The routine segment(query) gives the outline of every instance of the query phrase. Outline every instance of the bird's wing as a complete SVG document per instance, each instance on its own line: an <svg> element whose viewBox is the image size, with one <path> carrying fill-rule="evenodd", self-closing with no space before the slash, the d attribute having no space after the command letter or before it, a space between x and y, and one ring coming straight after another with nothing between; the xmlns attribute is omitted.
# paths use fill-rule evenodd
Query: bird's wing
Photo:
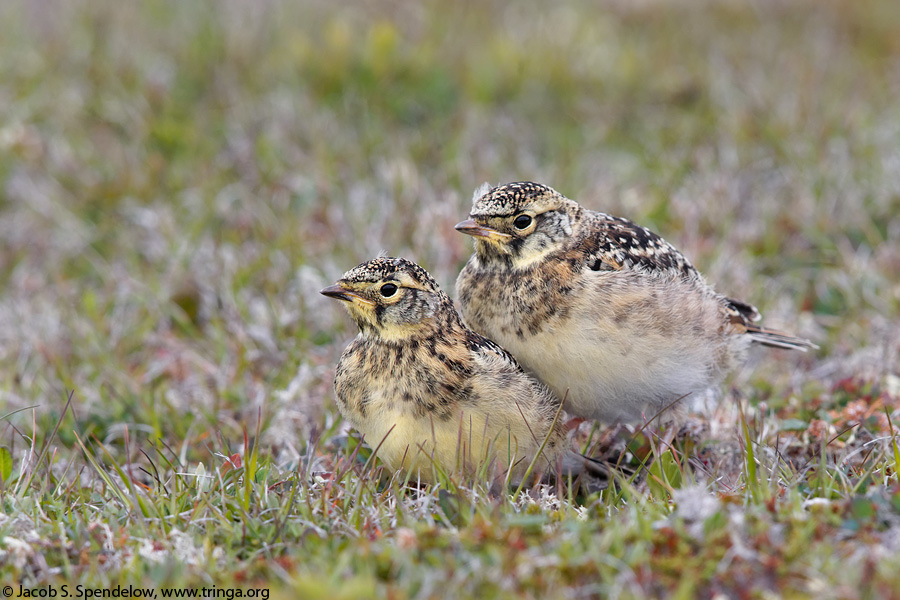
<svg viewBox="0 0 900 600"><path fill-rule="evenodd" d="M540 422L554 418L560 405L560 401L546 385L527 373L510 353L491 340L467 329L467 344L482 377L477 377L482 390L490 397L503 403L512 402L518 405L518 411L525 417L527 422Z"/></svg>
<svg viewBox="0 0 900 600"><path fill-rule="evenodd" d="M600 213L593 213L588 223L590 232L581 242L581 248L585 255L585 264L594 271L606 270L613 271L628 269L652 275L690 280L703 281L702 277L685 256L662 238L648 229L625 219ZM749 335L753 341L768 346L805 351L819 347L810 341L775 330L764 328L753 324L761 318L758 310L753 306L742 301L720 296L722 307L727 324L737 332Z"/></svg>
<svg viewBox="0 0 900 600"><path fill-rule="evenodd" d="M589 232L580 242L586 254L586 265L594 271L631 269L649 274L700 280L703 278L685 256L661 237L648 229L625 219L600 213L593 213L588 222Z"/></svg>
<svg viewBox="0 0 900 600"><path fill-rule="evenodd" d="M491 340L470 330L466 330L466 344L473 356L481 361L488 360L492 362L497 362L501 365L515 371L523 371L521 367L512 355L503 348Z"/></svg>

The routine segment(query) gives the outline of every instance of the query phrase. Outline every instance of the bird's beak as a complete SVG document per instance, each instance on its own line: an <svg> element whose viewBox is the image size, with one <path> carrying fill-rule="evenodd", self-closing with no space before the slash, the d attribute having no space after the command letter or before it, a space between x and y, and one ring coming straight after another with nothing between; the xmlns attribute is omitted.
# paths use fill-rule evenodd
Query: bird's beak
<svg viewBox="0 0 900 600"><path fill-rule="evenodd" d="M337 284L326 287L320 291L321 294L329 297L344 301L370 305L374 305L374 302L361 296L356 292L347 289L338 284Z"/></svg>
<svg viewBox="0 0 900 600"><path fill-rule="evenodd" d="M455 229L465 234L477 237L485 238L492 241L501 242L510 239L512 236L489 227L480 225L473 219L468 219L455 225Z"/></svg>

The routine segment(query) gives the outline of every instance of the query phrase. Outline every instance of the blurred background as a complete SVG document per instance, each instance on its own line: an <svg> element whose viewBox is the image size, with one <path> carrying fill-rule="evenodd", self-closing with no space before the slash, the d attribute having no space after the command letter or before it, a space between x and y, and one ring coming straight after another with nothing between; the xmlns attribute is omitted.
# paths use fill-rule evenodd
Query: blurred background
<svg viewBox="0 0 900 600"><path fill-rule="evenodd" d="M317 293L346 270L382 251L419 261L449 292L472 247L452 226L467 216L473 190L484 182L539 181L595 210L623 216L650 227L682 250L718 290L758 305L768 324L814 339L822 349L809 355L757 351L731 385L740 395L777 406L829 395L835 382L852 377L900 393L900 324L900 13L895 0L852 1L586 2L196 1L8 0L0 4L0 407L0 414L37 404L38 429L52 429L71 389L77 429L114 443L127 425L134 436L190 446L213 429L236 441L260 422L263 439L278 457L298 457L307 441L336 423L331 387L334 363L356 328L340 308ZM11 427L31 420L30 414L2 422L3 444L22 447ZM72 426L58 432L70 444Z"/></svg>

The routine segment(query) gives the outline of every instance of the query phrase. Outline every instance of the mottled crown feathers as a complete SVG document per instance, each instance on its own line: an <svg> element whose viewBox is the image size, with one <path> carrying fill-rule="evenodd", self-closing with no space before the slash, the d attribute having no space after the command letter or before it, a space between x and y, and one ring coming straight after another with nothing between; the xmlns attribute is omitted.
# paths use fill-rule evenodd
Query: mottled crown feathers
<svg viewBox="0 0 900 600"><path fill-rule="evenodd" d="M481 216L500 216L514 214L533 204L538 199L543 200L547 208L555 208L562 205L566 202L566 198L548 186L532 182L513 182L486 190L483 185L476 193L470 215L474 217Z"/></svg>
<svg viewBox="0 0 900 600"><path fill-rule="evenodd" d="M404 258L384 256L376 258L355 267L342 275L341 281L357 283L387 281L397 281L401 272L406 274L425 288L436 292L440 290L437 283L427 271L418 265Z"/></svg>

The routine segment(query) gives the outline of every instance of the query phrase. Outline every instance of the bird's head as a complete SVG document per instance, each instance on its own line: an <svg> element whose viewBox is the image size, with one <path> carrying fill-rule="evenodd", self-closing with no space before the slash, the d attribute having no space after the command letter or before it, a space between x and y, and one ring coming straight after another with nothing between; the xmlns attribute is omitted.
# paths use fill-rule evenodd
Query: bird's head
<svg viewBox="0 0 900 600"><path fill-rule="evenodd" d="M454 226L458 231L475 237L475 250L480 261L487 263L503 263L515 269L524 268L550 253L559 249L572 234L572 219L580 209L578 204L566 198L548 186L530 182L515 182L488 189L485 185L475 193L470 218Z"/></svg>
<svg viewBox="0 0 900 600"><path fill-rule="evenodd" d="M440 313L447 310L453 311L452 302L440 289L436 282L423 268L403 258L380 257L361 264L347 272L333 285L321 290L321 294L342 301L364 335L377 337L387 340L394 340L406 338L433 324Z"/></svg>

